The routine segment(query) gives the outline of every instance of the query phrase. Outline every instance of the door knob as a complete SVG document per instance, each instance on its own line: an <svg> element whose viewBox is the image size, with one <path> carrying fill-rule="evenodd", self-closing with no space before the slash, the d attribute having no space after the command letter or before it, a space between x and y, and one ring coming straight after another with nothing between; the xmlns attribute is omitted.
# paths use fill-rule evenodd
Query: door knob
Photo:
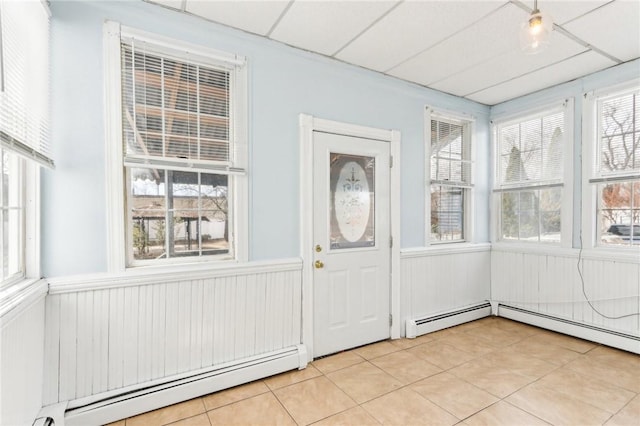
<svg viewBox="0 0 640 426"><path fill-rule="evenodd" d="M318 260L316 260L315 263L315 268L319 269L324 267L324 263L322 261Z"/></svg>

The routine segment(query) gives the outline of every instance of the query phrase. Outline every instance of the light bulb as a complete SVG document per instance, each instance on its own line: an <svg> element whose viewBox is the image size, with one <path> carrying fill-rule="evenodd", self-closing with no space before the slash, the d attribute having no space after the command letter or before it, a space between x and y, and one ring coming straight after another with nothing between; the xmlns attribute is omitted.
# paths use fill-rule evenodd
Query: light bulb
<svg viewBox="0 0 640 426"><path fill-rule="evenodd" d="M541 12L537 9L534 9L528 19L521 24L520 41L521 49L528 54L535 54L545 49L548 44L549 44L551 32L553 29L553 23L551 17L547 14Z"/></svg>

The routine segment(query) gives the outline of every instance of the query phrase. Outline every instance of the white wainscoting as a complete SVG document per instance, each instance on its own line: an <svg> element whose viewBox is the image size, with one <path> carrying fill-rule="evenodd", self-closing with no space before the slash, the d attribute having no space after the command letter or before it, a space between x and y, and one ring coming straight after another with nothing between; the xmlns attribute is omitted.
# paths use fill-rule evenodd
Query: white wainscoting
<svg viewBox="0 0 640 426"><path fill-rule="evenodd" d="M0 425L31 425L42 407L42 390L44 339L45 296L47 291L47 285L43 282L35 282L23 287L18 293L0 301Z"/></svg>
<svg viewBox="0 0 640 426"><path fill-rule="evenodd" d="M115 277L94 277L52 280L46 303L44 405L70 400L70 407L127 391L132 391L184 376L189 373L301 344L301 260L295 260L229 266L223 269L199 270L191 274L143 275L137 273Z"/></svg>
<svg viewBox="0 0 640 426"><path fill-rule="evenodd" d="M445 246L434 246L427 248L406 249L401 252L401 279L403 324L407 321L434 315L486 301L490 299L491 244L452 244Z"/></svg>
<svg viewBox="0 0 640 426"><path fill-rule="evenodd" d="M557 249L533 250L525 248L504 245L494 245L492 252L492 298L494 302L614 332L640 337L640 315L616 319L607 318L597 313L588 303L585 294L597 310L608 317L616 317L640 312L640 253L630 253L626 256L618 254L591 251L582 254L581 268L584 279L584 290L578 269L578 261L579 251L572 249Z"/></svg>

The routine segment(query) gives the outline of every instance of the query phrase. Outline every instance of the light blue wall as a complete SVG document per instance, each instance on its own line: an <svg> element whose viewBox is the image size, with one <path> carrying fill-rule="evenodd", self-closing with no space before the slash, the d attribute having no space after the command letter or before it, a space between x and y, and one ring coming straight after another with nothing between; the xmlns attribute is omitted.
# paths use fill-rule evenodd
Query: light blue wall
<svg viewBox="0 0 640 426"><path fill-rule="evenodd" d="M573 206L573 237L572 246L576 248L581 247L581 241L582 188L583 171L582 166L582 147L584 143L595 143L595 141L583 140L582 134L583 116L583 95L592 91L627 82L633 79L640 78L640 58L584 77L579 79L496 105L491 108L491 117L521 111L556 102L573 97L574 101L574 132L573 157L574 161Z"/></svg>
<svg viewBox="0 0 640 426"><path fill-rule="evenodd" d="M103 68L102 30L104 20L114 20L128 26L247 57L249 65L250 223L249 243L251 260L264 260L299 256L299 153L298 114L304 113L323 118L369 126L399 130L401 134L401 188L401 192L402 248L424 246L424 109L426 105L470 114L476 117L476 152L478 165L476 181L474 241L488 241L488 192L489 172L482 165L488 163L489 147L488 107L388 77L169 10L141 2L104 2L52 1L52 143L58 170L43 173L42 257L44 275L55 276L106 271L106 221Z"/></svg>

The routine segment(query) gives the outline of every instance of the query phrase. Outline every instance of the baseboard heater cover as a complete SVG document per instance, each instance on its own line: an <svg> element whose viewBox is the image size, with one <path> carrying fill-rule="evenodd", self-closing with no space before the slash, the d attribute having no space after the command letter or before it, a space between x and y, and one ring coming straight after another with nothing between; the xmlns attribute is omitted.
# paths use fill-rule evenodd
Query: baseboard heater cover
<svg viewBox="0 0 640 426"><path fill-rule="evenodd" d="M606 329L553 316L503 304L498 304L498 308L497 312L498 316L543 328L609 346L630 352L640 354L640 336L637 336Z"/></svg>
<svg viewBox="0 0 640 426"><path fill-rule="evenodd" d="M77 401L70 401L69 405L76 407L67 410L64 415L64 419L56 419L56 425L101 425L177 403L287 371L306 367L307 359L306 347L302 344L292 347L266 354L262 357L252 357L249 361L241 360L236 363L227 363L224 367L212 369L206 372L115 396L82 406L77 406Z"/></svg>
<svg viewBox="0 0 640 426"><path fill-rule="evenodd" d="M427 317L415 319L410 319L406 321L406 338L414 338L420 335L436 331L486 317L491 314L491 306L489 302L485 302L469 306Z"/></svg>

